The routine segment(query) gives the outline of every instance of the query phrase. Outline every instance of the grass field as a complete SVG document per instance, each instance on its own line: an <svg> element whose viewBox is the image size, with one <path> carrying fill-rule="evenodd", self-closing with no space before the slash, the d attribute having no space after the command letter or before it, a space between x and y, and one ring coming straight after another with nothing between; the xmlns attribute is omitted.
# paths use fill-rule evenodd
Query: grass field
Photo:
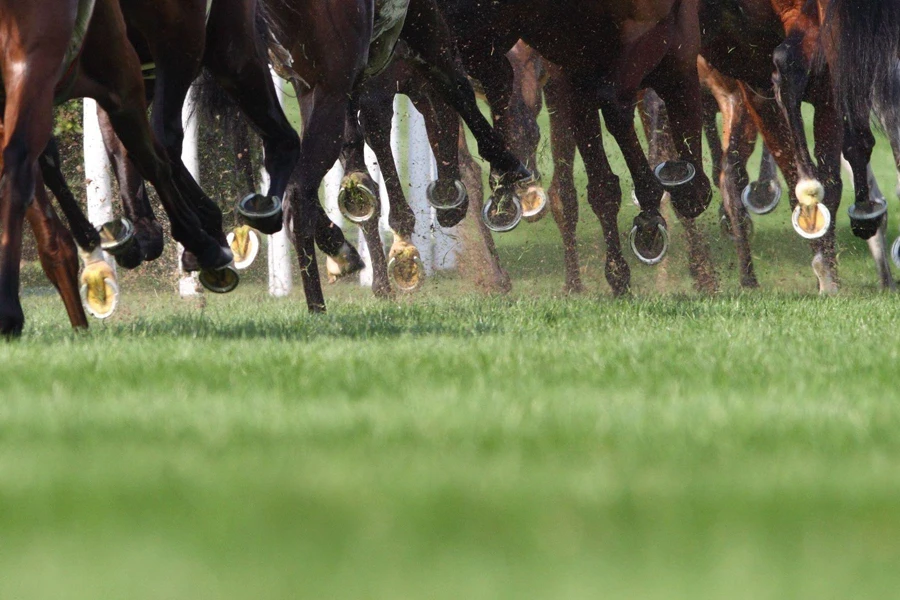
<svg viewBox="0 0 900 600"><path fill-rule="evenodd" d="M0 346L0 599L474 598L683 598L688 599L887 598L900 596L900 397L895 384L897 298L877 292L863 244L850 238L844 214L840 218L844 291L835 298L817 298L806 247L790 231L785 207L774 216L757 221L756 252L763 291L740 293L733 271L734 250L718 234L713 212L705 218L724 280L722 295L708 299L692 293L677 224L671 261L660 270L634 266L634 298L614 301L602 277L603 249L593 215L585 208L579 225L588 291L581 297L563 297L559 240L549 219L502 237L500 250L517 286L509 297L481 297L453 275L433 279L422 293L391 303L377 302L351 284L328 288L329 315L305 315L299 295L284 301L269 300L259 285L246 285L231 297L211 298L204 309L172 299L169 282L147 291L127 287L120 315L85 334L70 333L57 298L32 288L24 300L28 323L23 340ZM894 190L889 157L880 151L876 168L886 190ZM623 224L634 215L626 203Z"/></svg>

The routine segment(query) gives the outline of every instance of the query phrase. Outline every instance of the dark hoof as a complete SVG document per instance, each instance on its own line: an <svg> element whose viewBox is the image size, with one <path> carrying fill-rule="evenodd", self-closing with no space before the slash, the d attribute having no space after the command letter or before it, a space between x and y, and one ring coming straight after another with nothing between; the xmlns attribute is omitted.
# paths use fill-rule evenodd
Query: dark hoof
<svg viewBox="0 0 900 600"><path fill-rule="evenodd" d="M887 203L882 198L877 201L871 201L863 203L855 203L848 208L848 213L851 220L851 228L855 236L867 240L876 234L887 212Z"/></svg>
<svg viewBox="0 0 900 600"><path fill-rule="evenodd" d="M21 335L24 325L24 314L16 298L14 305L0 309L0 335L7 338L15 338Z"/></svg>
<svg viewBox="0 0 900 600"><path fill-rule="evenodd" d="M510 193L505 193L498 197L494 195L490 196L482 211L482 219L486 226L492 231L500 233L512 231L520 222L523 216L521 203L516 196Z"/></svg>
<svg viewBox="0 0 900 600"><path fill-rule="evenodd" d="M368 221L376 214L377 204L379 200L377 186L368 174L357 172L346 175L343 179L338 197L338 205L343 216L353 223L364 223Z"/></svg>
<svg viewBox="0 0 900 600"><path fill-rule="evenodd" d="M221 247L216 245L211 247L202 255L198 256L191 252L185 250L182 256L182 267L185 272L194 272L204 270L218 270L230 265L233 262L234 258L230 248Z"/></svg>
<svg viewBox="0 0 900 600"><path fill-rule="evenodd" d="M630 268L620 255L619 260L612 260L608 259L605 265L605 277L612 290L614 297L625 297L629 295L630 291L630 276L631 278Z"/></svg>
<svg viewBox="0 0 900 600"><path fill-rule="evenodd" d="M121 267L128 270L132 270L143 264L143 260L140 243L134 244L123 253L114 255L115 262Z"/></svg>
<svg viewBox="0 0 900 600"><path fill-rule="evenodd" d="M732 226L731 221L723 204L719 206L719 223L722 234L730 240L735 242L736 238ZM748 237L748 240L753 238L755 231L753 220L748 217L744 219L744 227Z"/></svg>
<svg viewBox="0 0 900 600"><path fill-rule="evenodd" d="M828 232L832 218L829 209L823 204L819 202L811 205L797 205L792 214L792 225L798 234L805 239L818 239L824 236Z"/></svg>
<svg viewBox="0 0 900 600"><path fill-rule="evenodd" d="M660 215L648 215L641 213L634 220L633 227L629 235L629 242L632 250L636 257L644 264L652 266L662 261L666 254L669 244L669 238L665 222Z"/></svg>
<svg viewBox="0 0 900 600"><path fill-rule="evenodd" d="M201 284L208 290L214 293L224 294L232 291L239 286L240 277L236 269L231 264L218 269L205 269L200 271L198 278Z"/></svg>
<svg viewBox="0 0 900 600"><path fill-rule="evenodd" d="M235 268L239 270L245 269L251 266L255 260L258 254L260 246L260 240L258 234L247 225L236 227L234 231L228 233L227 238L230 248L234 256Z"/></svg>
<svg viewBox="0 0 900 600"><path fill-rule="evenodd" d="M429 184L426 191L426 196L430 204L436 209L445 211L462 207L468 200L468 194L465 186L461 181L454 179L437 179Z"/></svg>
<svg viewBox="0 0 900 600"><path fill-rule="evenodd" d="M281 199L276 196L265 196L261 194L253 193L246 196L236 204L236 211L247 224L261 232L269 235L279 232L283 226L283 205Z"/></svg>
<svg viewBox="0 0 900 600"><path fill-rule="evenodd" d="M108 222L97 228L101 241L101 249L111 255L116 256L127 253L135 244L135 229L132 223L128 219L122 218Z"/></svg>
<svg viewBox="0 0 900 600"><path fill-rule="evenodd" d="M779 205L782 194L782 189L779 183L775 179L767 181L759 181L751 182L742 192L741 199L743 204L749 212L759 215L765 215L770 213Z"/></svg>
<svg viewBox="0 0 900 600"><path fill-rule="evenodd" d="M696 175L696 169L693 164L687 161L677 160L672 160L663 162L657 166L654 172L655 176L664 187L673 188L684 185L692 181Z"/></svg>
<svg viewBox="0 0 900 600"><path fill-rule="evenodd" d="M164 249L164 236L162 227L160 223L154 219L142 218L135 221L135 235L137 243L140 249L141 261L148 262L158 259L162 254Z"/></svg>
<svg viewBox="0 0 900 600"><path fill-rule="evenodd" d="M186 250L182 253L181 262L182 270L187 273L197 272L201 270L199 263L195 255Z"/></svg>

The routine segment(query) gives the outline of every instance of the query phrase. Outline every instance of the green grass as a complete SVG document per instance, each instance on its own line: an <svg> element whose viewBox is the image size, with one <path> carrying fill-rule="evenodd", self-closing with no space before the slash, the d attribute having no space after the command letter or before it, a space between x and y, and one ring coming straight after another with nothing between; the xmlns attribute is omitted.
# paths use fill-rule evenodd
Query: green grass
<svg viewBox="0 0 900 600"><path fill-rule="evenodd" d="M711 299L692 292L677 223L670 262L656 269L634 265L634 298L613 300L602 277L603 248L595 218L583 204L579 231L587 292L581 297L562 296L561 249L552 220L522 227L498 241L516 288L509 297L481 297L456 276L435 277L418 295L385 304L350 284L328 287L329 315L307 316L299 293L281 302L265 296L258 269L232 297L212 297L205 308L173 299L171 282L155 282L151 293L126 277L120 314L83 335L71 333L57 298L32 287L23 300L28 322L23 339L0 348L0 599L467 598L683 598L687 599L884 598L900 596L900 404L895 382L897 298L877 292L864 244L850 237L845 215L839 215L843 293L829 299L816 296L808 248L790 230L785 207L757 222L756 257L763 291L740 293L733 270L734 252L710 213L703 222L715 250L724 291ZM890 158L880 144L875 167L886 190L893 190ZM623 227L635 214L625 202ZM625 174L613 149L613 167Z"/></svg>

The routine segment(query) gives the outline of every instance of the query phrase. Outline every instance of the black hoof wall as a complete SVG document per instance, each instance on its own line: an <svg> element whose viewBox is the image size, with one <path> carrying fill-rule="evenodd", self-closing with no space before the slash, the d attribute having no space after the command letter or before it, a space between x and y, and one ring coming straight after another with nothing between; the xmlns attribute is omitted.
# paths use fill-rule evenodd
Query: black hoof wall
<svg viewBox="0 0 900 600"><path fill-rule="evenodd" d="M269 235L279 232L283 226L283 202L278 196L266 196L254 193L246 196L236 204L236 210L247 224L261 232Z"/></svg>
<svg viewBox="0 0 900 600"><path fill-rule="evenodd" d="M876 234L887 212L887 202L883 199L876 200L863 203L855 203L848 208L848 212L851 222L851 228L855 236L864 239L868 239Z"/></svg>

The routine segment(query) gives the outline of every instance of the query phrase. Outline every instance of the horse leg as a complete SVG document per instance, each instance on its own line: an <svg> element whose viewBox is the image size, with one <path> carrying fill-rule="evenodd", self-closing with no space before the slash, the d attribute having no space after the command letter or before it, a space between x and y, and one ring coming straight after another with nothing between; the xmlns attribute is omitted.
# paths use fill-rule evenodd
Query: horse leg
<svg viewBox="0 0 900 600"><path fill-rule="evenodd" d="M42 38L39 42L29 38L7 42L6 54L21 58L14 62L4 59L1 72L6 94L3 125L2 172L0 179L0 191L3 232L0 242L0 335L17 336L22 332L24 317L19 297L22 232L24 215L34 195L38 179L37 160L50 138L53 116L52 108L55 83L71 32L72 24L60 19L41 30Z"/></svg>
<svg viewBox="0 0 900 600"><path fill-rule="evenodd" d="M565 292L570 293L580 293L585 290L581 279L576 231L579 212L573 169L576 147L572 129L574 123L571 106L572 92L564 75L554 67L553 73L544 87L545 101L548 109L550 124L550 139L554 166L553 177L549 191L551 210L563 241L565 272Z"/></svg>
<svg viewBox="0 0 900 600"><path fill-rule="evenodd" d="M315 248L316 242L328 256L336 256L349 245L344 239L339 229L328 220L318 200L318 191L321 181L340 156L352 81L345 81L346 86L336 85L328 87L321 84L299 98L304 130L301 140L301 155L288 190L289 205L292 228L308 310L312 313L325 312L326 308L318 270Z"/></svg>
<svg viewBox="0 0 900 600"><path fill-rule="evenodd" d="M500 176L500 185L510 185L533 178L532 174L508 149L501 135L491 127L478 108L473 90L454 53L455 44L434 0L410 0L408 14L402 35L412 51L420 56L423 61L416 64L418 68L446 101L453 106L471 130L478 143L479 154L492 165L492 170Z"/></svg>
<svg viewBox="0 0 900 600"><path fill-rule="evenodd" d="M72 328L87 328L88 324L79 293L79 269L78 252L72 236L63 225L54 211L39 176L35 190L35 200L25 213L35 238L43 271L57 290L64 303Z"/></svg>
<svg viewBox="0 0 900 600"><path fill-rule="evenodd" d="M841 200L842 190L841 168L840 164L842 141L842 129L841 116L837 107L833 104L830 91L826 91L815 103L814 130L816 159L818 164L819 179L824 185L824 203L832 215L836 215ZM813 267L819 280L820 293L834 293L838 291L839 284L836 267L835 226L837 221L833 218L826 235L819 239L813 240L811 244L814 254ZM864 178L866 165L861 168Z"/></svg>
<svg viewBox="0 0 900 600"><path fill-rule="evenodd" d="M875 144L875 140L868 122L861 124L854 124L845 119L844 134L843 155L851 167L855 197L855 204L850 207L851 227L854 234L858 237L866 240L877 234L879 228L886 215L887 203L883 199L873 195L870 187L869 176L869 167L872 151Z"/></svg>
<svg viewBox="0 0 900 600"><path fill-rule="evenodd" d="M892 291L896 289L896 285L893 279L890 268L890 262L886 248L886 234L887 218L881 220L875 235L866 240L875 263L876 271L882 290ZM870 165L866 166L870 199L871 203L886 203L885 197L881 191ZM842 164L855 182L855 175L849 162L842 158Z"/></svg>
<svg viewBox="0 0 900 600"><path fill-rule="evenodd" d="M777 101L787 125L792 145L792 151L799 176L799 180L794 191L802 210L814 224L810 227L815 228L816 220L814 216L825 196L825 188L816 176L816 168L810 155L801 110L801 104L809 82L810 72L810 65L804 54L803 48L804 34L802 30L790 33L782 44L777 47L773 54L775 69L773 79ZM812 230L807 233L816 234L821 232Z"/></svg>
<svg viewBox="0 0 900 600"><path fill-rule="evenodd" d="M750 241L752 222L741 199L742 192L749 183L749 176L746 169L747 162L753 150L756 133L751 117L741 101L739 90L731 90L723 87L716 90L716 96L722 108L723 120L723 135L727 141L723 161L723 165L719 187L723 196L724 208L728 218L730 231L734 240L737 254L741 286L745 288L757 288L759 284L754 271Z"/></svg>
<svg viewBox="0 0 900 600"><path fill-rule="evenodd" d="M66 218L70 230L79 248L84 251L90 252L99 247L101 243L100 235L84 214L67 183L61 169L61 159L56 140L52 137L39 160L42 177L46 185L57 199L61 210Z"/></svg>
<svg viewBox="0 0 900 600"><path fill-rule="evenodd" d="M341 158L345 174L342 183L341 195L359 195L362 187L367 190L366 194L372 197L365 202L371 205L372 212L367 219L359 223L368 247L373 273L373 294L379 298L390 298L392 294L384 248L380 232L381 201L378 187L368 172L364 154L365 142L365 131L357 116L359 112L359 97L355 93L349 104L344 129L344 139ZM388 150L388 163L393 163L393 158Z"/></svg>
<svg viewBox="0 0 900 600"><path fill-rule="evenodd" d="M621 296L630 292L630 269L622 254L618 226L618 215L621 199L621 191L618 178L612 171L602 144L602 131L598 112L586 94L576 93L571 96L572 111L574 127L573 131L577 146L583 158L588 178L588 201L599 220L603 229L606 248L605 276L615 296Z"/></svg>
<svg viewBox="0 0 900 600"><path fill-rule="evenodd" d="M264 44L256 30L257 2L245 0L217 0L213 3L207 26L208 32L203 64L207 67L221 87L232 96L262 140L265 157L265 167L271 178L265 199L257 198L253 207L242 201L237 210L264 233L274 233L280 229L282 220L279 215L276 219L263 217L279 206L299 156L300 140L281 108L270 72Z"/></svg>
<svg viewBox="0 0 900 600"><path fill-rule="evenodd" d="M162 225L158 221L150 204L144 180L133 163L126 157L126 149L116 135L108 114L99 106L97 112L99 125L107 155L118 183L125 214L134 226L136 243L131 251L116 257L116 263L127 269L134 269L143 262L155 260L161 256L164 248L164 238Z"/></svg>
<svg viewBox="0 0 900 600"><path fill-rule="evenodd" d="M392 125L394 92L389 89L389 83L376 89L373 81L372 87L361 96L361 116L366 138L378 161L389 202L389 223L394 237L389 254L390 261L385 273L384 287L389 290L388 274L400 288L406 291L412 291L420 286L425 277L419 251L412 242L416 218L404 195L403 188L393 155L390 138Z"/></svg>

